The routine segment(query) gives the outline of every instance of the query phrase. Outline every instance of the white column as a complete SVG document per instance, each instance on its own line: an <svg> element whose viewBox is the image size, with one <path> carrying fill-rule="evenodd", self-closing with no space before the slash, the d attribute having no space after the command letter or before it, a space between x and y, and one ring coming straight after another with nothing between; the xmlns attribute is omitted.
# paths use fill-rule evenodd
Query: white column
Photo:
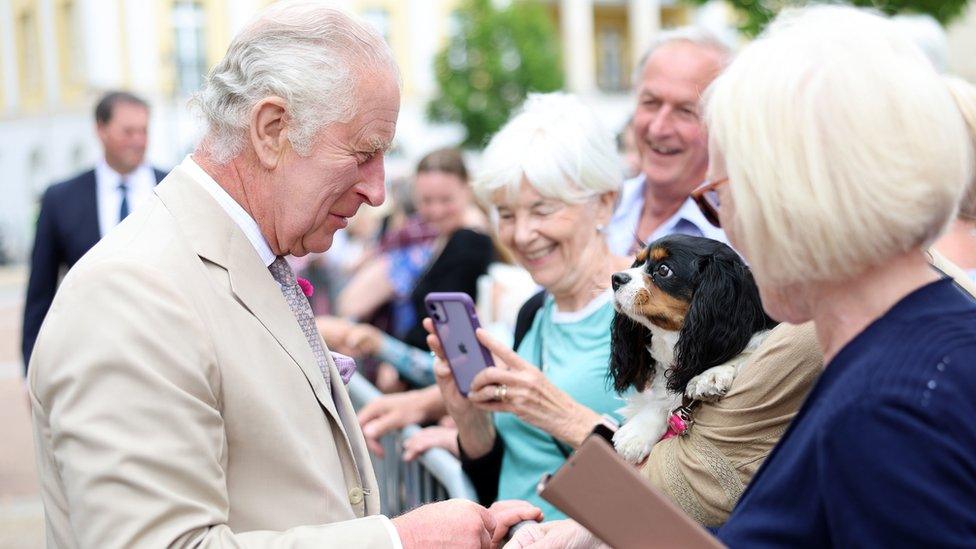
<svg viewBox="0 0 976 549"><path fill-rule="evenodd" d="M564 60L564 67L568 89L573 92L585 94L596 91L593 4L592 0L561 0L561 26Z"/></svg>
<svg viewBox="0 0 976 549"><path fill-rule="evenodd" d="M19 105L19 86L18 59L15 53L16 45L14 37L14 27L12 17L12 8L9 0L0 0L0 55L2 55L2 74L0 74L0 82L4 87L4 95L7 112L15 112ZM0 109L4 108L0 104Z"/></svg>
<svg viewBox="0 0 976 549"><path fill-rule="evenodd" d="M654 36L661 29L660 0L629 0L627 5L629 26L632 63L634 67L639 63Z"/></svg>
<svg viewBox="0 0 976 549"><path fill-rule="evenodd" d="M128 59L121 49L121 27L119 4L94 0L82 0L77 3L81 20L81 41L85 50L85 64L88 80L88 86L97 90L106 90L123 86L123 64Z"/></svg>
<svg viewBox="0 0 976 549"><path fill-rule="evenodd" d="M157 11L156 0L126 0L125 5L123 30L128 51L124 53L124 60L128 65L131 89L136 92L144 95L153 94L158 90L161 65L161 53L159 47Z"/></svg>
<svg viewBox="0 0 976 549"><path fill-rule="evenodd" d="M437 87L434 69L434 61L441 43L441 37L445 34L440 27L446 27L448 23L447 19L434 17L433 14L437 13L438 7L433 0L413 0L407 3L407 16L409 32L408 40L410 55L410 68L413 92L417 101L426 102L436 91Z"/></svg>
<svg viewBox="0 0 976 549"><path fill-rule="evenodd" d="M58 57L59 52L58 41L55 30L53 7L51 0L42 0L38 5L38 15L40 26L40 58L42 65L42 77L45 87L46 102L49 107L54 107L58 105L60 98L60 76L58 68Z"/></svg>

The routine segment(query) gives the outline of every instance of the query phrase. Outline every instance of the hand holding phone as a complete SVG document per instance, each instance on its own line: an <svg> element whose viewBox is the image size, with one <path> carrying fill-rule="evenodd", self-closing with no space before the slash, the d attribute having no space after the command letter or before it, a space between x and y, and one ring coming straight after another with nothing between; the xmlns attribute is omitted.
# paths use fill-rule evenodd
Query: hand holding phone
<svg viewBox="0 0 976 549"><path fill-rule="evenodd" d="M494 365L490 353L477 339L475 331L480 326L472 300L467 294L458 292L437 292L428 294L425 299L428 315L431 319L459 391L463 395L467 396L473 379L483 369Z"/></svg>

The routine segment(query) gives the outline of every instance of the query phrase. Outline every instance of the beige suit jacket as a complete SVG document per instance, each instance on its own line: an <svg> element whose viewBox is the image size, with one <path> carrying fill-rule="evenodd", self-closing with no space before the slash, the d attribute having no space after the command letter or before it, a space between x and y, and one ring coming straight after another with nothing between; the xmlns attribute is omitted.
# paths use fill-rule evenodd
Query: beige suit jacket
<svg viewBox="0 0 976 549"><path fill-rule="evenodd" d="M379 516L379 495L366 447L346 390L330 357L331 393L319 370L310 348L271 275L240 229L207 192L179 167L157 187L156 196L98 244L66 276L39 335L29 375L35 441L46 516L48 547L191 547L388 547L393 544L386 518Z"/></svg>

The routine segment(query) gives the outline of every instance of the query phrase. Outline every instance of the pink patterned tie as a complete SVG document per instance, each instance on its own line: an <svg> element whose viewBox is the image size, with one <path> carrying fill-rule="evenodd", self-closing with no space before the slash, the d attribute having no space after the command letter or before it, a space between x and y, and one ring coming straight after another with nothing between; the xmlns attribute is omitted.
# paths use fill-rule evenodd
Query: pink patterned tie
<svg viewBox="0 0 976 549"><path fill-rule="evenodd" d="M326 382L327 386L331 386L327 360L321 338L317 330L311 307L291 268L283 257L279 257L268 267L274 279L280 286L281 291L289 307L296 319L312 350L319 368ZM343 382L348 383L349 379L355 371L356 367L354 359L333 353L333 356Z"/></svg>

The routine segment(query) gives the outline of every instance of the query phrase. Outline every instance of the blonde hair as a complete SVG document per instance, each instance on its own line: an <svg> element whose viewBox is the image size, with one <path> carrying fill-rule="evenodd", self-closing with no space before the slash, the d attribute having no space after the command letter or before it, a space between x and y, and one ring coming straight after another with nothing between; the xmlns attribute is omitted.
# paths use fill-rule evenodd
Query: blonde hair
<svg viewBox="0 0 976 549"><path fill-rule="evenodd" d="M573 95L557 92L545 94L530 94L522 108L491 140L484 152L480 169L473 183L473 189L480 200L488 204L497 190L505 190L510 198L516 196L524 178L541 196L569 203L582 203L598 195L619 190L624 178L612 133L601 122L594 112Z"/></svg>
<svg viewBox="0 0 976 549"><path fill-rule="evenodd" d="M954 214L964 184L971 179L971 148L964 123L941 79L916 45L886 19L867 10L837 6L820 6L784 11L763 36L745 48L708 90L706 116L711 140L725 159L736 213L731 229L760 282L775 285L844 280L899 254L933 243Z"/></svg>
<svg viewBox="0 0 976 549"><path fill-rule="evenodd" d="M976 86L960 78L946 75L944 79L969 129L970 135L970 142L976 151ZM976 177L972 177L969 182L960 205L959 218L969 221L976 221Z"/></svg>

